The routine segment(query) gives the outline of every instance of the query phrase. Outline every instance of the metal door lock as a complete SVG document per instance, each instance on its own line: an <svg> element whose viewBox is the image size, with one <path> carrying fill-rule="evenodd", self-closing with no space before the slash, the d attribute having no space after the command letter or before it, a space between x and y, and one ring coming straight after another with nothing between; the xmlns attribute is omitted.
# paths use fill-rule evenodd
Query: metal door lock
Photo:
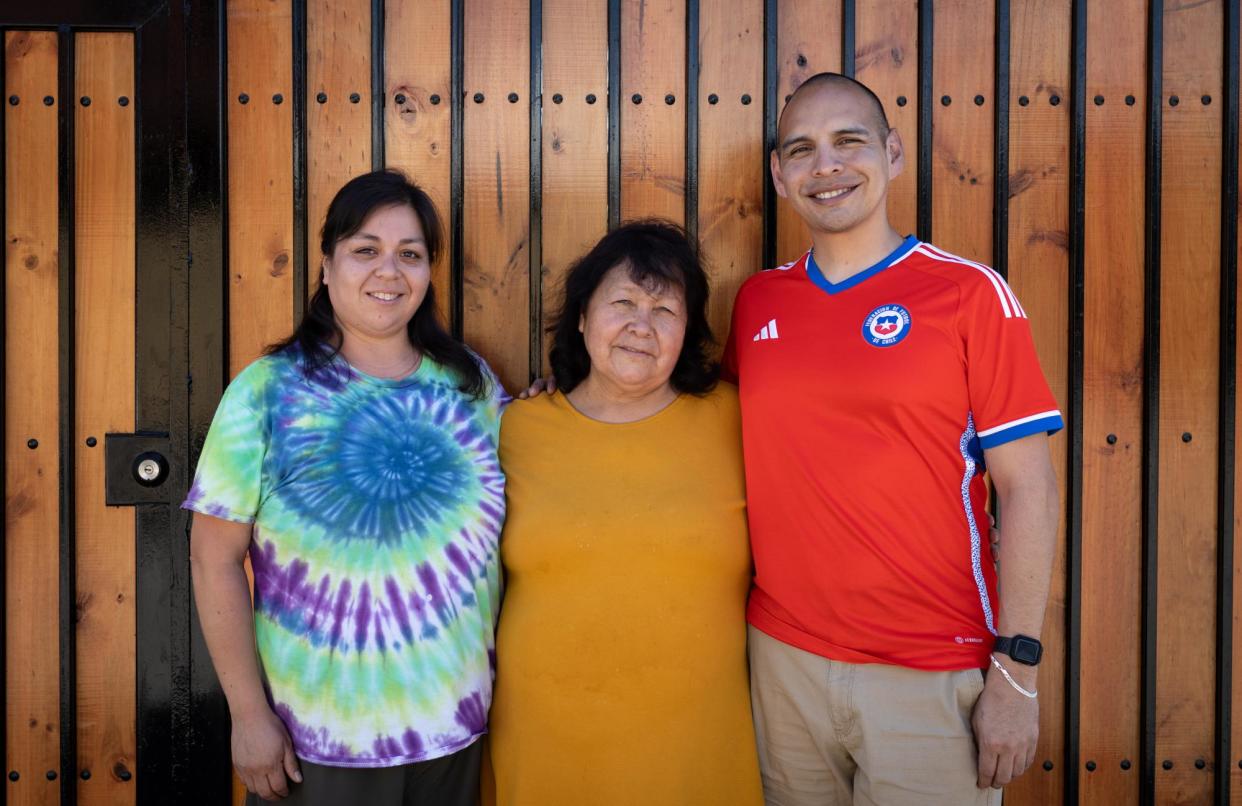
<svg viewBox="0 0 1242 806"><path fill-rule="evenodd" d="M134 460L132 468L134 479L140 484L146 487L156 487L160 485L166 480L168 473L168 463L163 455L155 451L147 451L137 456Z"/></svg>
<svg viewBox="0 0 1242 806"><path fill-rule="evenodd" d="M105 439L105 503L110 506L119 506L152 503L170 503L171 487L166 484L170 476L170 464L167 458L171 449L169 437L166 433L140 433L136 434L106 434Z"/></svg>

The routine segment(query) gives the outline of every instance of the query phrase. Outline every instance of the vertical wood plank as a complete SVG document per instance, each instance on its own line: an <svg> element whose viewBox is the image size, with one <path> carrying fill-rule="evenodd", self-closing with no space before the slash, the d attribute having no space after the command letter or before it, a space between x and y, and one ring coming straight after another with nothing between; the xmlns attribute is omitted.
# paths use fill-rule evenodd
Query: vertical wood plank
<svg viewBox="0 0 1242 806"><path fill-rule="evenodd" d="M1219 93L1221 83L1223 0L1203 3L1165 5L1163 59L1164 96L1161 201L1159 549L1158 566L1156 740L1156 801L1171 804L1208 803L1213 794L1216 590L1216 498L1217 469L1220 258L1221 105L1203 104L1200 97ZM1162 769L1165 759L1173 761L1173 769Z"/></svg>
<svg viewBox="0 0 1242 806"><path fill-rule="evenodd" d="M60 782L47 780L47 771L60 771L59 652L59 563L58 204L58 107L67 100L58 97L57 33L12 31L5 33L5 96L18 98L18 104L5 103L6 163L5 465L6 770L20 773L18 782L5 781L9 799L24 804L58 804ZM55 99L52 105L44 105L45 96Z"/></svg>
<svg viewBox="0 0 1242 806"><path fill-rule="evenodd" d="M719 342L727 337L733 300L744 278L762 268L763 189L768 177L764 157L762 99L763 85L763 5L747 0L720 0L700 6L700 76L698 98L700 136L698 216L700 241L712 280L708 319ZM743 95L753 99L748 105L740 102Z"/></svg>
<svg viewBox="0 0 1242 806"><path fill-rule="evenodd" d="M465 67L463 249L464 253L463 304L463 331L466 341L489 361L509 390L524 388L530 379L529 311L529 163L529 3L525 0L467 0L465 10Z"/></svg>
<svg viewBox="0 0 1242 806"><path fill-rule="evenodd" d="M293 230L291 5L289 0L227 0L228 67L229 319L229 368L232 376L260 355L264 347L287 335L291 331L293 282L292 261Z"/></svg>
<svg viewBox="0 0 1242 806"><path fill-rule="evenodd" d="M1071 105L1029 104L1029 99L1045 87L1055 87L1067 97L1070 84L1071 0L1033 0L1011 5L1010 118L1010 183L1008 261L1010 282L1028 314L1043 371L1062 410L1068 404L1069 260L1069 141ZM1015 806L1063 802L1064 697L1065 687L1066 554L1065 530L1062 522L1041 639L1046 649L1039 671L1040 713L1040 742L1033 767L1005 790L1005 803ZM1068 433L1064 429L1050 440L1061 500L1065 500ZM1050 771L1043 767L1045 760L1054 763Z"/></svg>
<svg viewBox="0 0 1242 806"><path fill-rule="evenodd" d="M943 0L935 4L934 43L933 88L935 99L933 107L932 238L939 247L967 258L988 264L992 262L993 181L994 169L993 144L994 87L994 4L965 0ZM984 100L976 104L977 96Z"/></svg>
<svg viewBox="0 0 1242 806"><path fill-rule="evenodd" d="M369 0L309 0L307 7L307 116L307 241L305 245L308 271L307 286L308 295L314 292L320 282L320 234L328 205L336 191L348 180L371 169L371 97L370 56L371 14Z"/></svg>
<svg viewBox="0 0 1242 806"><path fill-rule="evenodd" d="M858 80L870 87L882 101L891 127L897 129L905 148L905 172L888 190L888 207L891 224L902 234L915 233L917 226L918 126L918 0L891 0L885 3L858 3L857 10L855 74Z"/></svg>
<svg viewBox="0 0 1242 806"><path fill-rule="evenodd" d="M780 0L778 5L777 34L777 106L782 109L787 99L809 76L825 71L837 72L841 71L841 0L829 0L819 3L808 3L797 0ZM811 246L810 236L804 224L785 200L778 198L776 212L776 261L778 265L797 259Z"/></svg>
<svg viewBox="0 0 1242 806"><path fill-rule="evenodd" d="M686 21L685 4L680 0L621 0L621 86L620 139L621 161L620 216L622 220L655 216L685 224L685 103ZM672 95L673 104L666 103L666 97Z"/></svg>
<svg viewBox="0 0 1242 806"><path fill-rule="evenodd" d="M229 267L229 375L233 376L258 357L266 346L286 336L292 330L293 270L293 168L291 0L227 0L228 119ZM245 789L234 775L233 803L238 806L245 800Z"/></svg>
<svg viewBox="0 0 1242 806"><path fill-rule="evenodd" d="M135 197L134 39L131 33L82 33L75 36L75 93L92 99L91 106L78 106L75 116L75 419L76 593L79 613L76 627L78 766L92 773L90 780L77 780L79 803L119 804L135 802L134 784L121 781L112 771L119 763L126 769L136 768L135 681L135 515L133 507L106 507L104 500L104 434L134 431Z"/></svg>
<svg viewBox="0 0 1242 806"><path fill-rule="evenodd" d="M607 0L543 0L542 257L541 323L547 327L562 296L562 279L571 262L591 247L607 230L608 200L608 85ZM550 340L545 339L543 369L547 369L546 355Z"/></svg>
<svg viewBox="0 0 1242 806"><path fill-rule="evenodd" d="M447 326L451 320L453 286L450 274L452 264L451 151L451 105L465 101L451 96L452 59L451 0L385 0L384 55L387 93L385 100L385 158L388 166L401 170L429 193L435 203L445 228L444 250L431 275L443 321Z"/></svg>
<svg viewBox="0 0 1242 806"><path fill-rule="evenodd" d="M1080 765L1095 760L1096 772L1079 772L1081 804L1137 803L1141 786L1142 555L1143 357L1144 309L1146 0L1120 0L1112 6L1087 5L1084 257L1084 360L1080 633L1083 650L1080 671ZM1068 88L1045 87L1029 95L1032 106L1050 104L1053 93L1068 104Z"/></svg>

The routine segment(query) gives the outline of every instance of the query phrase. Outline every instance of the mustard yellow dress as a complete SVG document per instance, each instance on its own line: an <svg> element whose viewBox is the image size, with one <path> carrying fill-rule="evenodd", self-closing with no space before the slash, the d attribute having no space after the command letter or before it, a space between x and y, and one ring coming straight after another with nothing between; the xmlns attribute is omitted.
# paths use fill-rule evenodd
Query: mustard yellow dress
<svg viewBox="0 0 1242 806"><path fill-rule="evenodd" d="M686 806L690 804L761 806L762 796L748 694L745 605L751 575L736 389L723 383L703 398L684 394L659 413L635 423L605 424L581 415L560 393L512 403L502 419L500 455L507 479L508 512L500 546L506 585L497 638L497 677L490 717L490 745L494 785L484 784L484 800L503 806Z"/></svg>

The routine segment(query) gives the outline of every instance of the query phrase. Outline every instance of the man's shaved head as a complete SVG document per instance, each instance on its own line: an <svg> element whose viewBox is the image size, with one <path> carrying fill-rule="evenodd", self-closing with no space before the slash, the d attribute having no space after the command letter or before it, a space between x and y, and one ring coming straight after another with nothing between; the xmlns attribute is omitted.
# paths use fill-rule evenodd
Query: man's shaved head
<svg viewBox="0 0 1242 806"><path fill-rule="evenodd" d="M880 140L886 138L890 129L882 102L869 87L846 75L832 72L822 72L811 76L800 84L782 110L778 127L778 133L786 111L802 96L820 88L831 87L852 90L860 93L869 101L874 113L870 122Z"/></svg>

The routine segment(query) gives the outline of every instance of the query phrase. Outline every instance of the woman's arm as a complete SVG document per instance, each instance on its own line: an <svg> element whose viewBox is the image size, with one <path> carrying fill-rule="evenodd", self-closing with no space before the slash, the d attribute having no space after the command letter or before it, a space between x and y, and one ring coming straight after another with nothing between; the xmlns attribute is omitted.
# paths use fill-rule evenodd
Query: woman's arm
<svg viewBox="0 0 1242 806"><path fill-rule="evenodd" d="M262 685L255 644L251 599L244 564L253 526L195 513L191 536L191 562L193 587L201 626L213 664L228 702L232 721L232 756L239 776L250 791L268 800L285 797L288 793L287 777L298 783L301 777L291 741L283 724L268 704Z"/></svg>

